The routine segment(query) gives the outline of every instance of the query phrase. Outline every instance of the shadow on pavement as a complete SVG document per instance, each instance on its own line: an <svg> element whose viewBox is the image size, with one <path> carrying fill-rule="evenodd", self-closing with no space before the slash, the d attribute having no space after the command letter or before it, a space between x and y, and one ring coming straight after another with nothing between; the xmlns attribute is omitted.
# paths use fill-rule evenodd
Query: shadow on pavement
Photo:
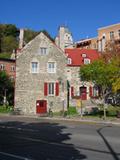
<svg viewBox="0 0 120 160"><path fill-rule="evenodd" d="M48 123L44 122L34 123L28 123L15 121L12 121L8 122L0 123L0 159L11 160L17 159L32 160L81 160L86 159L86 156L82 154L77 150L73 144L68 144L67 142L70 138L70 134L63 131L66 127L62 126L57 123Z"/></svg>
<svg viewBox="0 0 120 160"><path fill-rule="evenodd" d="M115 153L115 152L105 137L102 133L102 130L107 127L110 127L108 126L104 126L106 127L99 128L97 131L97 132L103 140L110 152L114 159L115 160L120 160L117 155L117 153Z"/></svg>

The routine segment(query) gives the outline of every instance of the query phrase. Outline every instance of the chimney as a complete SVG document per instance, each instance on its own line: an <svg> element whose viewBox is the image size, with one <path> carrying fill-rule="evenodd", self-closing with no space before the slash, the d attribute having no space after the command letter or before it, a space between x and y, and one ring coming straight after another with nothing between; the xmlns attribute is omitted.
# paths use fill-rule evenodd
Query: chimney
<svg viewBox="0 0 120 160"><path fill-rule="evenodd" d="M22 49L23 48L24 36L24 29L20 29L19 40L19 49Z"/></svg>

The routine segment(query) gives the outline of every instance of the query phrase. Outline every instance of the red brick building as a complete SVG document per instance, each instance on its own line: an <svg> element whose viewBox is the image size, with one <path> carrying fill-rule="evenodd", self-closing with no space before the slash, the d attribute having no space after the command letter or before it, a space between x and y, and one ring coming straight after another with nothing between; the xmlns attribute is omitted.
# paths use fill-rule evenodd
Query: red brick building
<svg viewBox="0 0 120 160"><path fill-rule="evenodd" d="M5 71L10 77L10 78L14 80L15 78L15 60L11 59L0 58L0 71Z"/></svg>

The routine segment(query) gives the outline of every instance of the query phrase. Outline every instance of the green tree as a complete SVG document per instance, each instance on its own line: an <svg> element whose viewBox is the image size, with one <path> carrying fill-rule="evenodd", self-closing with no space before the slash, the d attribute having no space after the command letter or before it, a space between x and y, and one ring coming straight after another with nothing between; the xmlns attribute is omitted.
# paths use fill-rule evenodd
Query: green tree
<svg viewBox="0 0 120 160"><path fill-rule="evenodd" d="M0 103L2 104L5 96L6 98L6 100L10 103L8 104L13 105L14 99L14 82L11 81L9 77L6 73L7 72L1 71L0 72Z"/></svg>
<svg viewBox="0 0 120 160"><path fill-rule="evenodd" d="M13 50L14 48L15 50L18 45L18 41L17 38L18 40L19 31L15 25L9 24L0 24L0 53L4 52L11 53Z"/></svg>
<svg viewBox="0 0 120 160"><path fill-rule="evenodd" d="M12 53L13 51L14 48L15 50L18 46L18 42L17 42L15 37L11 36L5 36L7 37L3 37L2 42L2 52L5 53Z"/></svg>
<svg viewBox="0 0 120 160"><path fill-rule="evenodd" d="M80 75L82 79L82 80L91 81L98 85L101 89L101 95L102 97L105 96L107 89L111 87L112 83L110 79L111 75L110 68L109 70L109 65L105 63L102 59L94 61L92 64L82 66L80 70Z"/></svg>
<svg viewBox="0 0 120 160"><path fill-rule="evenodd" d="M24 43L26 44L27 43L36 37L39 33L40 32L36 32L32 30L28 29L27 28L24 32Z"/></svg>

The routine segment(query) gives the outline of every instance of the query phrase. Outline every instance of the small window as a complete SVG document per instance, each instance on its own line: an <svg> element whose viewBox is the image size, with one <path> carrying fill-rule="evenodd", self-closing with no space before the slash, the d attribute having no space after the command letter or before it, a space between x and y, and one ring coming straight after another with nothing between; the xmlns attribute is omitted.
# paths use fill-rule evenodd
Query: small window
<svg viewBox="0 0 120 160"><path fill-rule="evenodd" d="M54 62L48 62L47 66L48 70L48 73L56 73L56 63Z"/></svg>
<svg viewBox="0 0 120 160"><path fill-rule="evenodd" d="M86 53L83 53L82 56L84 59L86 57Z"/></svg>
<svg viewBox="0 0 120 160"><path fill-rule="evenodd" d="M69 65L72 64L72 60L73 59L69 58L68 59L67 65L68 63Z"/></svg>
<svg viewBox="0 0 120 160"><path fill-rule="evenodd" d="M110 33L110 40L113 40L114 38L114 32L112 30Z"/></svg>
<svg viewBox="0 0 120 160"><path fill-rule="evenodd" d="M54 96L55 94L55 83L48 83L48 92L49 96Z"/></svg>
<svg viewBox="0 0 120 160"><path fill-rule="evenodd" d="M40 55L46 55L47 53L47 48L43 47L41 47L40 50Z"/></svg>
<svg viewBox="0 0 120 160"><path fill-rule="evenodd" d="M118 30L118 35L120 39L120 30Z"/></svg>
<svg viewBox="0 0 120 160"><path fill-rule="evenodd" d="M86 58L84 60L84 64L90 64L90 59Z"/></svg>
<svg viewBox="0 0 120 160"><path fill-rule="evenodd" d="M11 66L11 71L14 72L15 70L15 66Z"/></svg>
<svg viewBox="0 0 120 160"><path fill-rule="evenodd" d="M1 71L5 70L5 68L4 64L0 64L0 69Z"/></svg>
<svg viewBox="0 0 120 160"><path fill-rule="evenodd" d="M32 73L38 73L38 62L32 62L31 65L31 69Z"/></svg>

